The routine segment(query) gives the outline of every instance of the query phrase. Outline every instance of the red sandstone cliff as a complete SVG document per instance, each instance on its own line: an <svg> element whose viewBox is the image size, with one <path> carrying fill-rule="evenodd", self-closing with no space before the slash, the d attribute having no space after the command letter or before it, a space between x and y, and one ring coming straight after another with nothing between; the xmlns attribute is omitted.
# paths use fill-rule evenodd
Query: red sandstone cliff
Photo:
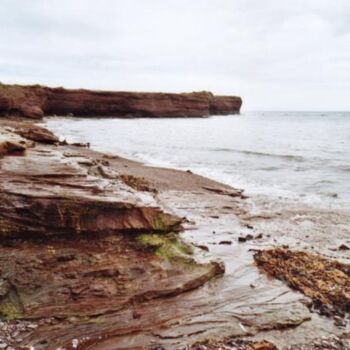
<svg viewBox="0 0 350 350"><path fill-rule="evenodd" d="M50 88L37 85L33 86L7 85L0 84L0 115L18 115L31 118L40 118L46 115L67 115L82 116L138 117L206 117L212 115L223 115L239 113L242 103L241 97L232 96L216 96L209 92L198 92L177 94L173 93L118 92L107 91L71 90L60 88Z"/></svg>

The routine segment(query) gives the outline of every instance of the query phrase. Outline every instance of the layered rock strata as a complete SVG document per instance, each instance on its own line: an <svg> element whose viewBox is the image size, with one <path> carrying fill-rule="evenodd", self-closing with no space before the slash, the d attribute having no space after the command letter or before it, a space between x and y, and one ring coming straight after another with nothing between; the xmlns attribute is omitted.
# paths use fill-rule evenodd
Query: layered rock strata
<svg viewBox="0 0 350 350"><path fill-rule="evenodd" d="M7 341L8 346L33 345L37 349L55 349L63 342L63 338L55 339L56 324L97 325L96 332L101 315L131 313L131 319L138 319L137 306L145 301L177 295L200 286L215 276L223 273L223 267L217 262L197 263L193 255L193 248L179 238L178 233L182 228L183 219L165 211L157 205L153 192L146 187L138 191L127 184L130 180L110 168L107 160L87 157L78 153L76 147L60 146L55 136L43 128L22 123L8 123L0 129L0 318L7 321L18 320L50 325L51 331L45 335L44 340L30 337L34 328ZM78 337L85 333L82 329L76 333Z"/></svg>
<svg viewBox="0 0 350 350"><path fill-rule="evenodd" d="M125 92L78 90L70 90L62 88L55 88L43 87L38 85L32 86L8 85L0 84L0 115L19 115L25 117L37 119L47 115L91 116L119 117L129 118L142 117L158 118L165 117L206 117L212 115L226 115L239 113L242 103L241 97L232 96L218 96L208 92L179 93L181 94L167 93Z"/></svg>

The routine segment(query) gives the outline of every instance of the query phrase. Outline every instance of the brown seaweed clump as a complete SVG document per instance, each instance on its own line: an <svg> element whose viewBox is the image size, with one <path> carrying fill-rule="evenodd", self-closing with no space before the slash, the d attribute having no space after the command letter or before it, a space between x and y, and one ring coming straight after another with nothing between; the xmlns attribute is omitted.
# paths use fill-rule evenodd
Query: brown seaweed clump
<svg viewBox="0 0 350 350"><path fill-rule="evenodd" d="M301 292L313 300L311 306L317 309L320 313L328 316L337 315L343 316L350 311L350 266L339 262L340 261L324 258L319 255L279 248L258 251L254 256L256 263L263 271L276 278L285 282L291 287Z"/></svg>
<svg viewBox="0 0 350 350"><path fill-rule="evenodd" d="M127 174L121 174L119 177L123 182L132 188L138 191L151 192L155 193L158 191L153 187L143 178Z"/></svg>
<svg viewBox="0 0 350 350"><path fill-rule="evenodd" d="M255 342L239 339L227 339L223 341L210 341L203 343L196 343L191 346L191 350L215 350L228 348L232 349L243 350L277 350L277 347L271 343L265 340Z"/></svg>

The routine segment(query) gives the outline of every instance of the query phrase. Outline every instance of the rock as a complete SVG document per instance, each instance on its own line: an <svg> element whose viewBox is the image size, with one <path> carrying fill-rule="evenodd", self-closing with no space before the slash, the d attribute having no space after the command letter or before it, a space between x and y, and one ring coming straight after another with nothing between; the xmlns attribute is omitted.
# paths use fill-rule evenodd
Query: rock
<svg viewBox="0 0 350 350"><path fill-rule="evenodd" d="M203 190L204 189L211 192L217 193L218 195L222 195L226 196L233 197L233 198L238 197L242 199L246 199L248 197L243 194L244 191L239 189L234 189L230 190L219 188L213 187L203 186Z"/></svg>
<svg viewBox="0 0 350 350"><path fill-rule="evenodd" d="M244 226L249 229L253 229L255 228L251 225L247 223L244 225Z"/></svg>
<svg viewBox="0 0 350 350"><path fill-rule="evenodd" d="M205 245L197 244L194 246L198 247L198 248L203 250L209 252L209 248Z"/></svg>
<svg viewBox="0 0 350 350"><path fill-rule="evenodd" d="M249 234L245 236L242 236L238 237L238 242L243 242L241 243L254 239L254 236L250 234Z"/></svg>
<svg viewBox="0 0 350 350"><path fill-rule="evenodd" d="M2 129L0 125L0 158L9 155L23 155L26 150L34 146L34 142L27 139L21 137L19 134L15 133L15 131L12 127L3 128Z"/></svg>
<svg viewBox="0 0 350 350"><path fill-rule="evenodd" d="M0 115L16 115L25 117L33 119L40 119L45 115L42 108L47 97L47 93L44 88L37 85L33 86L7 85L0 83Z"/></svg>
<svg viewBox="0 0 350 350"><path fill-rule="evenodd" d="M83 143L79 142L75 142L70 144L73 146L78 147L90 148L90 143Z"/></svg>
<svg viewBox="0 0 350 350"><path fill-rule="evenodd" d="M341 244L338 248L338 250L344 250L342 251L346 250L350 250L350 249L347 245L343 244Z"/></svg>
<svg viewBox="0 0 350 350"><path fill-rule="evenodd" d="M21 115L28 118L35 119L41 119L44 117L44 113L40 106L30 106L26 104L26 102L21 105L20 106L19 110L21 111Z"/></svg>
<svg viewBox="0 0 350 350"><path fill-rule="evenodd" d="M220 241L219 244L222 245L231 245L232 243L232 241L228 241L222 240L224 241Z"/></svg>
<svg viewBox="0 0 350 350"><path fill-rule="evenodd" d="M217 262L196 262L191 246L180 240L179 233L183 219L158 207L157 198L146 180L133 176L122 177L109 166L109 162L100 155L89 151L89 156L77 152L88 151L80 149L72 151L72 147L53 144L50 134L47 139L44 129L28 129L26 124L13 122L5 128L2 120L0 131L2 149L6 149L0 162L0 317L3 321L0 326L0 335L10 336L9 345L17 341L16 348L30 344L37 349L52 348L70 348L76 344L72 340L82 341L84 336L107 334L111 327L122 332L126 329L143 330L146 324L158 323L161 318L166 322L168 315L178 313L170 297L198 288L214 277L224 273L224 264ZM166 304L164 315L154 314L152 302L157 303L157 299ZM19 148L27 151L20 157L10 156L9 151ZM103 167L103 171L96 171L96 166ZM36 144L25 137L37 140ZM94 332L86 333L87 327Z"/></svg>
<svg viewBox="0 0 350 350"><path fill-rule="evenodd" d="M238 237L238 241L240 242L244 242L255 239L262 239L263 237L263 236L261 233L255 236L255 237L251 234L245 235L247 236L242 236Z"/></svg>
<svg viewBox="0 0 350 350"><path fill-rule="evenodd" d="M21 153L23 153L26 149L25 145L22 144L18 142L10 140L5 140L0 138L0 157L10 154Z"/></svg>
<svg viewBox="0 0 350 350"><path fill-rule="evenodd" d="M11 103L9 98L5 96L0 94L0 111L1 113L5 113L9 111L11 107Z"/></svg>
<svg viewBox="0 0 350 350"><path fill-rule="evenodd" d="M209 92L198 92L177 94L173 93L114 92L110 91L71 90L60 88L51 88L39 86L31 86L9 85L0 84L0 115L18 115L36 119L41 118L45 115L88 116L124 117L128 118L143 117L157 118L166 117L206 117L210 115L223 115L239 113L242 103L241 97L231 96L216 96Z"/></svg>
<svg viewBox="0 0 350 350"><path fill-rule="evenodd" d="M49 144L55 144L59 142L59 139L50 131L44 128L40 127L36 125L28 124L23 124L23 126L14 130L14 132L23 137L30 140L37 142Z"/></svg>
<svg viewBox="0 0 350 350"><path fill-rule="evenodd" d="M15 238L22 237L67 235L71 237L89 234L97 235L106 232L110 234L133 230L137 230L161 232L179 231L182 219L170 214L164 213L155 204L151 192L142 194L137 191L141 188L146 190L146 185L141 179L138 183L135 178L131 184L112 176L104 176L112 172L106 167L104 172L91 171L94 167L85 162L81 165L81 157L65 157L66 152L55 147L49 148L45 144L45 148L37 147L27 149L26 156L13 158L5 157L1 159L0 180L0 237ZM0 153L4 155L12 152L25 150L26 146L18 142L15 135L8 132L5 140L0 142ZM20 127L17 131L22 135L52 143L55 139L41 129ZM106 187L106 180L112 179Z"/></svg>

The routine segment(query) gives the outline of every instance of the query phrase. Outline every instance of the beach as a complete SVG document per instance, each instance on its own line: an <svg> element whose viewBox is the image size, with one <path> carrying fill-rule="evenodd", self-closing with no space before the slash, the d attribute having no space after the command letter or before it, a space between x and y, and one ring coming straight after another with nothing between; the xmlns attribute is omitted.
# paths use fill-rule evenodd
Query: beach
<svg viewBox="0 0 350 350"><path fill-rule="evenodd" d="M0 18L0 350L350 350L350 26L350 2L345 0L302 1L254 0L192 1L50 0L2 0Z"/></svg>
<svg viewBox="0 0 350 350"><path fill-rule="evenodd" d="M281 349L298 349L308 343L311 349L318 347L312 343L323 337L325 342L346 342L347 322L336 306L326 314L313 299L268 274L257 266L254 257L257 251L272 249L298 251L347 262L349 255L347 250L350 214L346 208L324 208L287 198L273 199L263 194L247 195L244 191L198 175L192 172L149 166L119 156L113 152L101 153L81 144L73 146L61 141L54 135L47 137L45 130L27 132L33 128L33 123L1 121L2 132L18 134L17 130L30 139L36 139L36 145L28 145L23 155L7 155L2 160L3 179L2 190L8 195L18 193L35 198L60 198L64 195L71 206L78 190L79 198L85 198L85 207L100 202L99 195L112 204L115 185L120 197L120 179L128 187L123 190L144 206L159 208L160 212L170 216L160 225L158 221L145 221L131 211L124 220L123 226L116 229L104 210L93 209L101 224L94 226L93 221L79 221L81 206L75 206L72 212L59 210L66 219L58 227L51 209L46 215L53 220L48 231L57 230L56 235L37 240L19 235L11 245L6 239L1 248L3 257L11 262L6 271L11 274L17 271L13 280L22 301L21 313L14 317L23 331L19 339L37 349L77 348L82 349L136 349L161 347L165 349L180 349L239 338L244 338L257 343L265 340ZM130 285L123 293L118 287L118 276L128 276ZM25 266L32 274L24 278L25 283L16 282L23 272L19 266ZM42 300L36 298L34 280L43 289ZM86 236L82 226L100 233ZM43 278L40 266L44 261L48 269ZM44 286L45 277L60 275ZM79 236L66 237L66 228ZM131 234L134 229L138 232L136 242ZM160 247L163 254L154 256L153 249L157 252ZM17 174L9 183L9 172ZM30 287L34 295L20 289ZM52 287L56 289L54 299L49 291ZM38 227L35 215L31 221ZM120 253L124 251L126 255L121 261ZM338 267L334 267L335 274L340 274ZM92 265L85 260L88 255ZM130 202L125 196L122 202ZM316 284L315 293L319 292Z"/></svg>

